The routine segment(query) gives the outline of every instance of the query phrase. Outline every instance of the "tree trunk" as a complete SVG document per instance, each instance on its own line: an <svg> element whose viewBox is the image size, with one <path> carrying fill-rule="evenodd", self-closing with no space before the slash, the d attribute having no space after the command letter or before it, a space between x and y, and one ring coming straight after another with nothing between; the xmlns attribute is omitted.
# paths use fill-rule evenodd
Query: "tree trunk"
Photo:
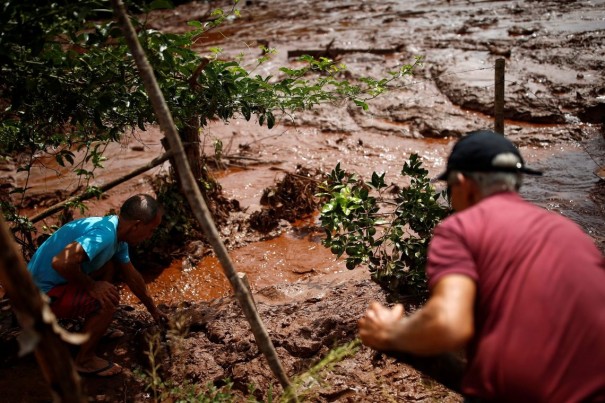
<svg viewBox="0 0 605 403"><path fill-rule="evenodd" d="M124 4L121 0L110 0L119 23L143 81L161 128L167 139L171 150L175 152L176 171L188 201L198 221L202 227L220 262L224 272L233 287L236 298L246 318L250 325L259 349L264 354L270 368L284 389L289 389L291 385L278 357L272 342L255 306L254 301L237 273L226 248L211 217L209 209L202 196L196 179L192 174L186 158L182 143L170 112L148 61L126 12ZM296 397L290 400L297 401Z"/></svg>
<svg viewBox="0 0 605 403"><path fill-rule="evenodd" d="M12 308L23 330L20 342L21 346L21 355L34 349L36 358L44 376L52 391L54 401L81 403L86 402L74 364L66 346L58 333L59 327L47 304L43 301L39 291L27 270L23 259L1 214L0 217L0 247L3 251L0 255L0 281L5 289L10 300Z"/></svg>
<svg viewBox="0 0 605 403"><path fill-rule="evenodd" d="M200 127L196 118L189 120L188 125L179 132L184 146L186 157L193 175L196 180L201 181L199 180L205 181L203 177L202 160L201 156L199 132Z"/></svg>

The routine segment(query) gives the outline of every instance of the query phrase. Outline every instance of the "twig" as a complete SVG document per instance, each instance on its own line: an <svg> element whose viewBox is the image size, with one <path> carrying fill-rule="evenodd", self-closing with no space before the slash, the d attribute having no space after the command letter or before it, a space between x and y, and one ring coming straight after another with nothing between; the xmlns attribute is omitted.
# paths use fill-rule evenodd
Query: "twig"
<svg viewBox="0 0 605 403"><path fill-rule="evenodd" d="M99 187L100 191L104 192L111 189L116 186L149 170L161 164L167 160L172 156L172 152L166 152L143 166L121 177L115 179ZM86 191L85 193L72 197L54 205L29 219L33 223L37 222L61 210L66 206L71 203L87 200L95 196L95 194Z"/></svg>

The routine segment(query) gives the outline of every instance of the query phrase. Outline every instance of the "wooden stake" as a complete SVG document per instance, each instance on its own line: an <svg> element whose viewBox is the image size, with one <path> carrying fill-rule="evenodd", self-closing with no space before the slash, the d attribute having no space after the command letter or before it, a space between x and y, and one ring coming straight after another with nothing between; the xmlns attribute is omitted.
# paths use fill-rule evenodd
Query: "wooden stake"
<svg viewBox="0 0 605 403"><path fill-rule="evenodd" d="M504 99L505 77L505 58L500 58L496 60L495 71L495 86L494 119L494 131L503 135L504 135Z"/></svg>
<svg viewBox="0 0 605 403"><path fill-rule="evenodd" d="M154 75L153 71L139 42L135 31L127 15L123 2L119 0L110 0L126 41L135 61L158 120L162 131L167 139L171 149L175 154L175 169L185 194L195 216L202 227L207 238L221 263L223 270L234 290L236 298L250 325L259 349L265 356L271 369L284 389L290 388L290 382L282 367L272 342L255 308L254 300L237 274L226 248L222 241L195 179L190 170L180 138L170 112Z"/></svg>

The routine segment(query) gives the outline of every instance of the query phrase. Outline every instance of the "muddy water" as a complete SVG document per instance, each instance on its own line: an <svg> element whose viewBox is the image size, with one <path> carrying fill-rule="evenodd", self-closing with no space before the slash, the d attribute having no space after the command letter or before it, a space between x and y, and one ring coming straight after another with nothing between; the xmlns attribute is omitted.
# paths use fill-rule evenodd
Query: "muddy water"
<svg viewBox="0 0 605 403"><path fill-rule="evenodd" d="M275 284L303 281L315 276L339 273L347 270L341 262L336 261L329 251L319 244L316 234L303 235L292 233L288 233L268 241L253 243L245 247L233 251L230 256L239 273L245 273L253 291ZM157 277L148 282L150 292L155 300L166 303L172 303L180 301L192 301L209 300L231 294L231 287L223 272L218 259L213 256L205 257L197 266L184 265L180 262L175 262ZM122 302L136 305L139 301L126 291Z"/></svg>
<svg viewBox="0 0 605 403"><path fill-rule="evenodd" d="M284 175L284 171L294 169L297 164L329 170L340 162L343 168L369 178L372 171L386 172L387 182L406 183L399 175L403 161L412 153L418 153L433 176L441 172L454 139L413 139L367 133L362 136L352 136L346 133L323 133L312 128L285 131L276 138L267 138L265 132L248 123L236 122L231 125L209 130L213 135L231 143L235 149L244 144L255 159L273 162L265 165L233 170L217 175L227 196L240 200L242 207L250 211L260 208L259 202L263 189L272 185ZM545 172L543 177L527 177L522 192L523 196L538 205L571 218L593 237L602 249L605 245L604 212L588 197L599 179L592 173L596 166L595 160L605 160L605 140L596 132L589 140L555 145L544 144L521 146L521 150L528 164ZM304 281L315 276L346 272L343 260L338 260L320 244L322 233L307 229L317 224L317 217L311 217L275 239L252 244L233 251L231 257L238 271L247 273L253 291L277 283ZM207 257L194 267L176 262L148 284L156 300L168 303L183 300L207 300L226 295L231 289L216 258ZM136 300L126 292L125 302L136 304Z"/></svg>
<svg viewBox="0 0 605 403"><path fill-rule="evenodd" d="M368 178L373 171L386 173L387 182L406 184L399 174L403 163L411 153L418 153L433 177L443 170L448 153L455 139L413 139L370 132L358 134L323 132L314 128L300 128L276 127L274 136L250 122L236 121L229 125L218 125L208 128L206 135L210 138L219 138L230 147L226 151L225 163L241 163L244 159L236 158L229 159L229 155L241 156L236 150L246 149L245 157L262 164L231 168L215 173L228 197L238 199L242 207L249 212L259 209L262 191L298 165L328 171L340 162L342 168ZM543 177L527 177L522 193L527 199L545 208L569 217L583 227L603 249L605 242L604 214L589 196L599 179L593 172L597 165L595 161L605 161L605 140L594 130L589 140L553 144L541 144L521 146L521 150L528 164L546 173ZM231 258L237 270L246 273L253 291L278 283L303 281L313 277L345 272L344 261L338 260L321 244L322 233L312 229L318 224L318 217L314 216L295 224L294 228L271 240L251 244L231 252ZM147 275L148 286L153 297L159 302L170 304L185 300L210 300L231 293L231 288L216 257L209 256L193 267L187 260L176 260L158 275ZM159 132L155 131L148 137L133 136L129 143L121 145L112 151L116 158L97 180L101 183L119 176L146 162L151 152L136 151L141 147L159 154ZM107 198L89 203L89 210L84 214L103 214L111 208L116 209L131 192L150 191L150 185L143 177L133 183L121 185L109 192ZM43 194L71 182L42 170L35 170L28 182L33 191ZM123 303L138 305L138 300L124 288ZM163 167L152 170L147 177L167 169ZM51 164L53 160L45 160L45 164Z"/></svg>
<svg viewBox="0 0 605 403"><path fill-rule="evenodd" d="M525 154L528 160L535 158L535 166L544 171L544 177L526 178L526 185L521 193L530 201L545 208L561 214L571 219L581 226L585 231L593 237L602 250L605 249L605 212L602 206L597 205L591 196L596 191L599 178L593 171L605 162L605 140L598 135L585 142L554 146L543 149L538 148L526 150Z"/></svg>
<svg viewBox="0 0 605 403"><path fill-rule="evenodd" d="M546 172L542 178L528 178L522 194L532 202L575 220L605 250L605 231L602 208L591 199L599 179L592 172L605 164L605 141L598 126L578 122L582 104L595 104L605 93L602 74L603 34L605 27L605 1L541 2L484 1L466 2L436 1L376 2L306 1L301 9L299 2L276 0L268 2L257 0L242 6L242 19L227 23L221 34L211 33L197 44L201 53L219 44L227 57L242 53L251 68L260 54L256 42L265 40L279 51L271 61L257 68L254 73L279 75L277 66L299 64L287 58L287 50L336 48L353 49L394 49L384 56L362 51L337 56L356 77L360 75L380 76L421 54L426 60L413 79L370 102L370 110L365 112L341 106L325 108L298 114L293 125L286 116L278 116L279 124L270 131L252 122L233 120L229 125L213 124L204 131L207 145L216 137L225 145L226 163L249 165L217 174L227 196L238 200L248 213L258 209L261 192L298 165L329 171L340 161L342 168L367 178L373 171L386 173L387 181L398 182L402 163L414 152L421 155L432 176L442 171L454 138L469 130L493 126L490 116L461 106L492 102L493 63L497 55L490 50L493 46L512 52L507 61L506 108L526 111L527 115L565 115L566 123L538 125L508 120L505 133L520 146L528 163ZM335 262L333 256L320 245L318 234L310 232L303 237L300 230L290 230L276 239L255 243L231 252L237 269L248 274L253 290L276 282L293 282L344 270L344 262ZM177 261L148 283L154 296L162 302L176 302L182 299L210 299L231 292L216 260L210 256L194 267ZM161 152L159 131L152 129L145 133L138 132L123 144L111 146L107 169L97 174L92 182L102 184L154 158ZM186 21L203 16L210 6L196 1L169 13L161 12L149 19L159 29L182 31ZM151 190L145 176L111 190L101 201L90 201L88 214L104 214L109 208L117 208L129 194ZM68 176L57 177L54 171L36 170L30 180L31 192L46 196L60 190L72 191L77 183ZM24 174L16 174L17 186L24 186ZM42 198L35 212L49 203ZM166 167L152 170L146 177L159 173Z"/></svg>

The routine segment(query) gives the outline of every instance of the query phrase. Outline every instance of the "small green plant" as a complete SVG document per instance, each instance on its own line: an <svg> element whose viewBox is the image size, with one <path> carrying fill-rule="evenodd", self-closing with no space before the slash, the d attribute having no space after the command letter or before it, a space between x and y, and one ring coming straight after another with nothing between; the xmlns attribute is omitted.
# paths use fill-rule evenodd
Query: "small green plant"
<svg viewBox="0 0 605 403"><path fill-rule="evenodd" d="M437 192L430 181L427 170L422 167L421 157L413 153L403 167L401 175L410 180L409 186L400 187L386 184L384 174L373 173L370 181L365 182L354 174L350 174L341 169L340 164L335 167L320 187L321 191L318 195L325 201L320 217L322 226L326 232L326 238L322 243L339 257L346 253L346 268L351 269L363 264L367 266L377 282L391 290L414 295L423 298L427 292L426 276L424 270L426 262L428 244L435 226L448 215L450 210L447 204L439 201L445 199L443 192Z"/></svg>
<svg viewBox="0 0 605 403"><path fill-rule="evenodd" d="M28 218L19 214L17 208L12 204L4 201L0 201L0 209L4 215L4 219L12 225L11 230L17 243L21 246L24 257L29 260L35 251L36 247L33 237L37 230Z"/></svg>
<svg viewBox="0 0 605 403"><path fill-rule="evenodd" d="M360 339L356 339L346 344L333 348L324 358L303 373L295 377L291 382L292 386L280 397L279 401L283 403L297 401L314 401L313 394L323 382L322 378L325 378L325 374L332 370L336 364L342 361L346 358L355 355L361 345Z"/></svg>
<svg viewBox="0 0 605 403"><path fill-rule="evenodd" d="M182 373L177 377L183 381L176 382L172 379L175 372L182 371L182 365L183 343L189 331L186 325L185 317L177 314L171 321L164 338L161 332L152 333L147 339L148 370L139 369L135 370L135 375L145 386L145 390L152 402L205 403L228 403L245 401L252 403L258 402L254 396L255 389L253 385L248 385L247 397L245 392L238 391L233 389L233 383L230 379L226 379L221 382L222 386L218 386L211 382L201 385L193 383L185 378ZM168 364L164 359L167 348L171 357ZM272 390L268 390L268 401L272 401ZM167 371L166 365L172 367L172 371Z"/></svg>

